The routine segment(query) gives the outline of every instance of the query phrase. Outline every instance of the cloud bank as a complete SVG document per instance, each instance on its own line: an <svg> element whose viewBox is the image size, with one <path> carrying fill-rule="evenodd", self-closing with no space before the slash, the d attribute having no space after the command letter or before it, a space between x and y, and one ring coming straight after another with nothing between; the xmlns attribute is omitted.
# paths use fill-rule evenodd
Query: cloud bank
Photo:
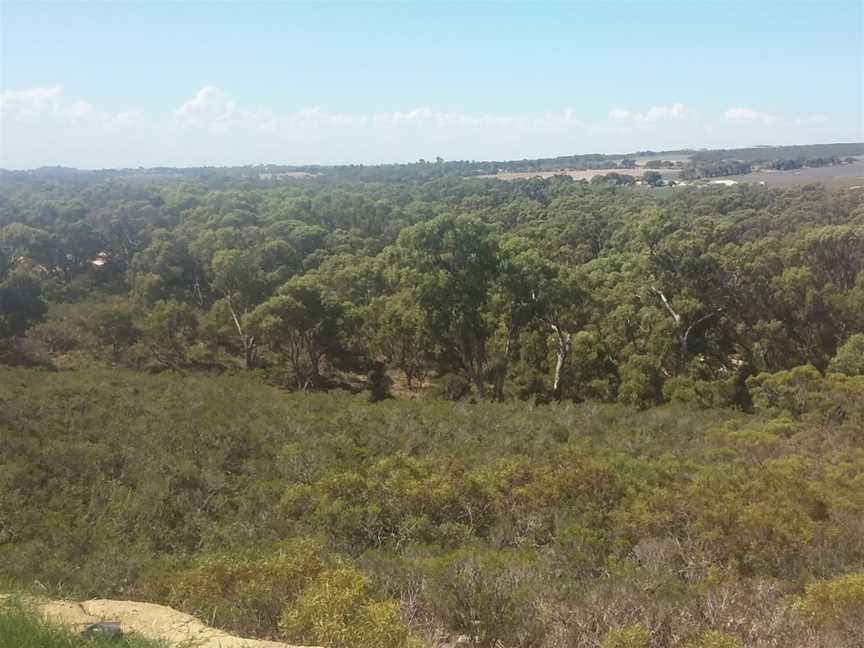
<svg viewBox="0 0 864 648"><path fill-rule="evenodd" d="M683 104L679 103L674 103L668 106L658 106L652 107L643 113L620 108L613 109L608 116L609 121L616 123L651 124L666 121L678 121L683 119L687 116L687 112Z"/></svg>
<svg viewBox="0 0 864 648"><path fill-rule="evenodd" d="M798 143L851 139L856 135L833 132L828 117L821 114L788 117L761 111L754 107L736 106L704 115L677 101L650 107L614 107L604 116L582 116L575 107L532 115L474 114L436 109L426 106L367 114L329 111L315 105L288 112L242 105L215 86L204 85L179 105L151 115L138 110L115 112L101 110L86 100L68 96L60 86L7 90L0 94L0 168L26 168L57 164L86 168L173 165L225 165L265 163L314 164L399 162L441 156L447 159L512 159L594 152L623 153L644 149L746 146L751 144Z"/></svg>

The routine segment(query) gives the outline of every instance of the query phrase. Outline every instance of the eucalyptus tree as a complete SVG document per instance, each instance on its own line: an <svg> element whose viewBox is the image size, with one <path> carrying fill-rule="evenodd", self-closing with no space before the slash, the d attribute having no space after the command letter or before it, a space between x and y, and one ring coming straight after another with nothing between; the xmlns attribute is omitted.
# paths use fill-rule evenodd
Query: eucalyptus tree
<svg viewBox="0 0 864 648"><path fill-rule="evenodd" d="M453 366L464 371L475 387L478 397L486 397L486 373L488 366L488 345L494 331L494 322L489 316L489 297L499 269L495 243L490 234L489 227L479 220L468 216L443 215L403 230L397 242L395 253L401 265L401 285L414 287L419 303L429 320L432 338L440 351L439 362L443 367Z"/></svg>
<svg viewBox="0 0 864 648"><path fill-rule="evenodd" d="M328 355L332 361L341 351L340 329L343 310L340 304L328 298L320 284L311 275L292 278L279 289L277 293L256 307L246 319L249 334L259 337L275 352L287 362L297 388L302 390L315 385L320 381L322 362Z"/></svg>

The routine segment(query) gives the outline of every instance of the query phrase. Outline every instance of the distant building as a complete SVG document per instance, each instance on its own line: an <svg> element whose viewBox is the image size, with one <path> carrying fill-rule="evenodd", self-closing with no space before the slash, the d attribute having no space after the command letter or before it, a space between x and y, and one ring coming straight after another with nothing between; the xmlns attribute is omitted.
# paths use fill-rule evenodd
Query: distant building
<svg viewBox="0 0 864 648"><path fill-rule="evenodd" d="M108 261L109 257L108 253L103 251L97 254L94 258L90 260L90 264L95 267L101 267L105 265Z"/></svg>
<svg viewBox="0 0 864 648"><path fill-rule="evenodd" d="M738 184L738 182L734 180L713 180L709 182L709 184L714 185L719 185L730 186Z"/></svg>

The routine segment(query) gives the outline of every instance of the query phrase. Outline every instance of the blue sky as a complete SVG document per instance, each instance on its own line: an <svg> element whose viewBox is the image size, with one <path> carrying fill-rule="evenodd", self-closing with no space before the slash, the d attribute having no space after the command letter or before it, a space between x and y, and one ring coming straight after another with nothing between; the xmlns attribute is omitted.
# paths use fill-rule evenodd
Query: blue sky
<svg viewBox="0 0 864 648"><path fill-rule="evenodd" d="M709 147L863 140L864 128L864 17L861 0L809 2L575 2L403 3L181 2L43 3L0 1L0 166L14 169L56 163L82 167L197 164L390 162L442 156L447 159L505 159L593 152L626 152L645 148Z"/></svg>

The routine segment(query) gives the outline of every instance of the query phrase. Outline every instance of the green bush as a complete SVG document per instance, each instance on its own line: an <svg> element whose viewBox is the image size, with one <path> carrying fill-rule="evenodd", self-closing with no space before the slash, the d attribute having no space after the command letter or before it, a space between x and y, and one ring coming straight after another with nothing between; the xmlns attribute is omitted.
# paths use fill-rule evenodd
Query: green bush
<svg viewBox="0 0 864 648"><path fill-rule="evenodd" d="M843 345L839 347L836 354L829 365L828 371L846 374L852 376L857 376L864 375L864 333L859 333L850 336Z"/></svg>
<svg viewBox="0 0 864 648"><path fill-rule="evenodd" d="M461 400L471 393L471 383L463 376L456 374L446 374L436 381L436 391L440 397L447 400L456 401Z"/></svg>
<svg viewBox="0 0 864 648"><path fill-rule="evenodd" d="M856 624L858 628L864 630L864 572L856 572L809 584L800 602L800 610L802 615L810 625L817 627L830 627Z"/></svg>
<svg viewBox="0 0 864 648"><path fill-rule="evenodd" d="M651 640L651 634L649 630L639 624L622 627L609 630L602 641L601 648L648 648Z"/></svg>
<svg viewBox="0 0 864 648"><path fill-rule="evenodd" d="M473 637L473 645L483 648L493 648L503 643L529 647L540 646L551 634L551 622L544 614L544 589L541 576L543 564L535 552L528 550L476 551L461 549L438 558L427 560L423 566L424 584L422 598L424 605L453 632Z"/></svg>
<svg viewBox="0 0 864 648"><path fill-rule="evenodd" d="M169 602L173 606L206 620L211 625L221 627L243 636L272 636L276 634L282 611L324 567L324 548L313 539L295 539L282 543L273 553L257 556L236 552L206 556L196 559L195 565L170 576Z"/></svg>
<svg viewBox="0 0 864 648"><path fill-rule="evenodd" d="M618 392L618 397L621 402L631 404L641 408L645 408L656 404L662 401L663 380L656 362L646 355L633 355L620 369L620 384Z"/></svg>
<svg viewBox="0 0 864 648"><path fill-rule="evenodd" d="M400 618L398 604L393 601L382 601L372 598L370 580L359 571L349 568L338 568L322 572L304 589L294 603L288 604L282 614L279 626L281 634L291 641L322 645L332 648L406 648L409 644L408 630Z"/></svg>

